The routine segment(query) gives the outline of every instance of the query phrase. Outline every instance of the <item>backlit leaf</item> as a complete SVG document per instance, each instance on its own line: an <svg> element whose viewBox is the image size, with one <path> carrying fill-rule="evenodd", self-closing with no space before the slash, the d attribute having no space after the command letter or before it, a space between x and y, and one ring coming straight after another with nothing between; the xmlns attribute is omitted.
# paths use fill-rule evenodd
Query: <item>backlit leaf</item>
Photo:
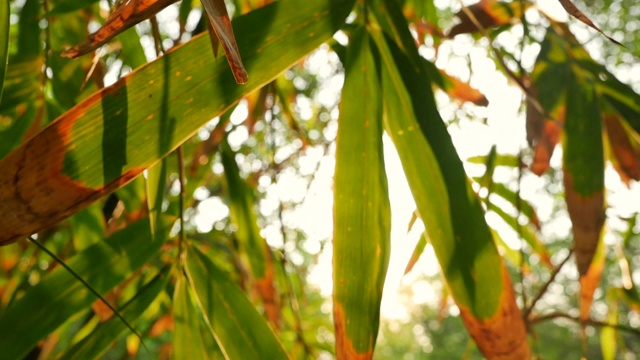
<svg viewBox="0 0 640 360"><path fill-rule="evenodd" d="M9 0L0 0L0 100L1 102L4 85L4 80L8 62L8 58L9 36L10 15Z"/></svg>
<svg viewBox="0 0 640 360"><path fill-rule="evenodd" d="M390 209L382 145L382 117L380 85L377 68L376 58L372 51L369 37L364 26L355 31L348 48L345 69L345 84L343 88L337 139L334 202L333 276L334 282L334 319L336 339L336 353L338 359L372 359L379 323L379 313L383 287L389 259L390 242Z"/></svg>
<svg viewBox="0 0 640 360"><path fill-rule="evenodd" d="M571 0L559 0L564 9L570 14L585 24L594 29L603 35L609 40L614 43L623 46L620 43L607 35L599 28L581 11L575 6Z"/></svg>
<svg viewBox="0 0 640 360"><path fill-rule="evenodd" d="M460 19L460 23L456 25L450 30L448 35L452 37L464 33L471 33L479 31L476 20L483 29L488 29L501 26L509 23L520 18L522 14L530 5L528 2L520 2L516 1L507 3L494 0L480 0L479 2L467 7L468 11L473 15L474 19L469 16L466 11L462 10L455 15Z"/></svg>
<svg viewBox="0 0 640 360"><path fill-rule="evenodd" d="M307 2L301 9L294 0L283 0L237 18L233 25L238 31L238 42L248 70L259 69L245 87L237 86L224 59L213 59L210 53L201 50L209 43L203 36L197 37L90 97L57 119L53 124L0 160L0 203L0 228L11 229L0 234L0 244L6 244L55 224L130 181L177 147L214 116L222 113L247 93L261 87L332 36L343 23L354 1L316 0ZM264 21L271 22L265 33ZM319 12L327 15L318 17Z"/></svg>

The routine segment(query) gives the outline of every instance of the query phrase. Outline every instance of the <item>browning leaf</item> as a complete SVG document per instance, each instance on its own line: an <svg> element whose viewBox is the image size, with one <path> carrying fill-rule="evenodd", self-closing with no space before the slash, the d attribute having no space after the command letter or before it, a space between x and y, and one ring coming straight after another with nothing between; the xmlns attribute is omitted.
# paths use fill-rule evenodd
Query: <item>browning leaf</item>
<svg viewBox="0 0 640 360"><path fill-rule="evenodd" d="M599 32L609 40L614 43L623 47L625 46L607 35L599 28L583 13L569 0L559 0L560 3L567 12L585 24Z"/></svg>
<svg viewBox="0 0 640 360"><path fill-rule="evenodd" d="M233 73L236 83L243 84L248 81L248 76L241 59L231 24L231 21L227 12L224 0L202 0L202 3L207 13L210 23L222 45ZM216 48L213 53L217 52Z"/></svg>
<svg viewBox="0 0 640 360"><path fill-rule="evenodd" d="M604 115L604 122L609 142L613 157L614 167L628 187L630 179L636 180L640 180L640 152L637 145L632 144L629 135L616 115L610 114Z"/></svg>
<svg viewBox="0 0 640 360"><path fill-rule="evenodd" d="M604 194L602 190L587 197L576 192L574 188L574 181L571 174L564 168L564 177L565 197L569 213L573 226L573 231L576 261L580 275L585 277L596 251L605 219L604 198Z"/></svg>
<svg viewBox="0 0 640 360"><path fill-rule="evenodd" d="M149 18L178 0L129 0L114 11L108 18L103 26L94 33L90 34L85 41L61 53L62 57L76 58L92 51L101 46L120 33L144 20Z"/></svg>
<svg viewBox="0 0 640 360"><path fill-rule="evenodd" d="M591 305L593 301L593 295L599 284L605 263L604 245L604 241L600 240L598 244L597 250L594 256L593 261L586 274L580 278L580 302L579 306L580 312L580 318L583 322L589 319Z"/></svg>
<svg viewBox="0 0 640 360"><path fill-rule="evenodd" d="M514 291L506 268L503 265L502 275L503 289L498 310L493 317L486 319L481 319L473 316L469 310L460 306L460 311L464 325L476 342L483 355L488 359L514 360L527 359L531 358L530 351L528 345L526 332L520 311L516 304Z"/></svg>
<svg viewBox="0 0 640 360"><path fill-rule="evenodd" d="M476 22L476 20L483 29L493 28L507 24L521 16L523 9L525 10L531 5L519 2L505 3L494 0L483 0L466 8L473 15L472 19L464 9L455 15L462 21L450 30L448 36L453 37L459 34L479 32Z"/></svg>

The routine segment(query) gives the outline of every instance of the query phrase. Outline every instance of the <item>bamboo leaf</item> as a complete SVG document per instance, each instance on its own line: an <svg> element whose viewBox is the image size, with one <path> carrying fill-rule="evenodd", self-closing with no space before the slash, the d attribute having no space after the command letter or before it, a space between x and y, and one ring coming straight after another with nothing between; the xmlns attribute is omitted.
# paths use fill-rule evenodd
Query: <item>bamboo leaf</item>
<svg viewBox="0 0 640 360"><path fill-rule="evenodd" d="M237 285L229 280L224 272L217 267L208 257L195 248L189 248L187 259L187 268L198 302L207 324L221 350L227 359L235 360L254 359L288 359L287 355L264 318L260 315Z"/></svg>
<svg viewBox="0 0 640 360"><path fill-rule="evenodd" d="M600 33L612 42L616 44L624 47L622 44L607 35L598 27L579 9L575 6L571 0L559 0L560 3L567 12L588 26L594 29Z"/></svg>
<svg viewBox="0 0 640 360"><path fill-rule="evenodd" d="M87 40L75 46L64 51L61 55L64 57L76 58L92 51L101 46L120 33L144 20L149 18L178 0L127 0L124 4L116 9L109 17L103 26L94 33L90 34Z"/></svg>
<svg viewBox="0 0 640 360"><path fill-rule="evenodd" d="M212 338L211 334L203 334L201 330L204 324L196 306L193 300L189 283L183 273L180 273L175 287L173 301L173 309L174 329L173 338L172 359L191 360L209 359L210 347L206 346L206 337Z"/></svg>
<svg viewBox="0 0 640 360"><path fill-rule="evenodd" d="M202 3L207 13L211 25L214 30L217 37L222 45L233 73L236 83L243 84L248 81L248 76L241 59L229 17L224 0L202 0ZM214 47L214 53L218 50Z"/></svg>
<svg viewBox="0 0 640 360"><path fill-rule="evenodd" d="M589 84L587 80L575 78L570 81L567 93L567 114L564 131L563 148L565 198L572 223L576 259L580 275L585 276L596 250L605 219L604 198L604 160L602 134L602 124L594 89Z"/></svg>
<svg viewBox="0 0 640 360"><path fill-rule="evenodd" d="M345 84L343 88L337 139L334 202L333 273L334 285L334 324L336 336L336 354L338 359L372 359L379 323L379 315L383 286L389 260L390 222L390 209L384 165L382 143L382 126L381 97L376 58L372 51L369 37L364 26L355 31L348 48L345 69Z"/></svg>
<svg viewBox="0 0 640 360"><path fill-rule="evenodd" d="M480 348L488 358L495 358L502 354L510 354L515 359L529 357L529 350L523 321L516 303L511 283L484 218L484 213L478 199L471 189L460 160L436 108L433 94L424 86L430 82L423 68L412 66L410 60L391 42L387 43L382 33L374 29L372 33L384 64L382 72L385 114L385 128L396 146L420 215L423 220L448 285L459 308L466 326Z"/></svg>
<svg viewBox="0 0 640 360"><path fill-rule="evenodd" d="M41 282L27 290L23 296L0 314L0 323L14 325L0 327L0 347L7 358L22 358L42 339L53 331L75 314L90 307L96 297L91 293L69 273L64 268L58 268L44 278ZM149 231L148 221L144 220L133 224L109 237L106 241L95 244L71 258L66 264L71 268L97 291L102 295L125 279L157 253L164 241L152 241Z"/></svg>
<svg viewBox="0 0 640 360"><path fill-rule="evenodd" d="M203 48L208 42L207 38L200 36L93 95L60 117L52 124L1 160L0 167L0 227L8 230L0 234L0 244L6 244L55 224L130 181L178 146L214 116L222 113L246 94L262 86L328 39L342 25L354 1L317 0L306 2L305 7L298 7L295 0L283 0L237 18L234 24L238 34L238 43L249 72L257 70L251 80L242 88L236 84L223 59L214 60ZM266 33L264 24L270 24Z"/></svg>
<svg viewBox="0 0 640 360"><path fill-rule="evenodd" d="M9 0L0 0L0 100L1 102L4 85L4 80L7 68L8 62L8 58L9 36L10 15Z"/></svg>
<svg viewBox="0 0 640 360"><path fill-rule="evenodd" d="M600 283L605 264L606 252L603 238L601 237L599 240L595 254L594 254L592 263L585 275L580 277L580 302L579 306L580 314L580 319L584 321L588 320L590 317L590 311L594 294Z"/></svg>
<svg viewBox="0 0 640 360"><path fill-rule="evenodd" d="M112 317L104 323L100 323L88 336L64 353L61 359L93 359L100 358L113 342L123 335L127 330L126 326L118 318ZM121 315L135 325L136 320L141 317L151 304L165 288L168 283L170 268L166 267L149 282L142 287L133 298L123 305L120 309Z"/></svg>

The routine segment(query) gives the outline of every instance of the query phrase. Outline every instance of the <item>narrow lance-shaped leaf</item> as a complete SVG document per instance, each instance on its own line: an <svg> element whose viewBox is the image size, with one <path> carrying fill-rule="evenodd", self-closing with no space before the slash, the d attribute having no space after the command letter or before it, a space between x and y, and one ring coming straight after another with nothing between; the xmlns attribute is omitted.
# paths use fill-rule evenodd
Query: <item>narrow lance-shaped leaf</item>
<svg viewBox="0 0 640 360"><path fill-rule="evenodd" d="M372 359L379 325L379 313L384 281L389 260L390 222L390 211L382 145L382 119L380 86L376 61L365 27L360 27L355 32L348 47L345 68L345 84L343 88L337 137L334 202L333 274L334 284L334 321L336 341L336 354L338 359Z"/></svg>
<svg viewBox="0 0 640 360"><path fill-rule="evenodd" d="M633 139L629 132L622 124L618 116L611 114L605 114L603 119L605 125L608 142L612 155L612 162L615 168L624 182L629 185L630 179L636 180L640 180L640 146L637 140Z"/></svg>
<svg viewBox="0 0 640 360"><path fill-rule="evenodd" d="M227 359L233 360L256 359L270 359L277 360L289 358L262 315L256 310L239 287L227 278L226 274L213 263L210 258L195 248L189 248L187 259L187 270L197 297L198 303L215 340Z"/></svg>
<svg viewBox="0 0 640 360"><path fill-rule="evenodd" d="M266 241L261 235L257 222L255 198L253 191L240 176L240 171L235 159L235 154L230 148L227 142L223 141L221 145L221 161L224 167L227 191L229 195L230 220L236 227L235 235L243 251L246 255L254 277L256 289L262 299L267 315L276 328L279 323L280 313L276 301L276 295L274 285L274 272L270 250Z"/></svg>
<svg viewBox="0 0 640 360"><path fill-rule="evenodd" d="M9 19L10 15L9 0L0 0L0 101L2 98L4 79L8 62L8 53L9 35L10 37L9 29L10 21Z"/></svg>
<svg viewBox="0 0 640 360"><path fill-rule="evenodd" d="M103 26L94 33L90 34L85 41L73 47L66 50L61 55L65 57L75 58L88 53L103 45L118 34L142 21L151 17L166 7L178 0L127 0L124 4L117 8L109 17Z"/></svg>
<svg viewBox="0 0 640 360"><path fill-rule="evenodd" d="M604 239L600 237L596 251L594 255L592 263L587 272L584 276L580 277L580 304L579 302L580 318L583 322L590 318L590 311L594 294L600 283L602 274L605 266L606 253L605 248Z"/></svg>
<svg viewBox="0 0 640 360"><path fill-rule="evenodd" d="M203 334L201 330L205 325L192 298L192 290L189 286L189 282L183 272L180 272L174 291L173 302L173 313L174 325L172 355L172 359L189 360L193 360L210 359L209 355L210 351L206 345L207 341L206 337L209 337L209 342L213 341L213 336L207 336L211 334Z"/></svg>
<svg viewBox="0 0 640 360"><path fill-rule="evenodd" d="M588 26L594 29L600 33L612 42L618 45L623 46L622 44L607 35L598 27L579 9L575 6L571 0L559 0L564 9L570 14Z"/></svg>
<svg viewBox="0 0 640 360"><path fill-rule="evenodd" d="M248 76L241 59L229 17L224 0L202 0L202 3L207 13L210 23L222 45L233 73L236 82L243 84L248 81ZM217 49L214 48L214 54Z"/></svg>
<svg viewBox="0 0 640 360"><path fill-rule="evenodd" d="M245 95L271 80L332 36L343 23L353 5L353 1L313 0L300 7L296 0L282 0L235 19L234 23L247 69L257 71L243 88L236 84L224 59L213 59L210 53L201 50L209 43L207 38L199 36L90 97L63 115L41 132L0 160L0 228L7 229L0 234L0 244L6 244L59 222L110 192L122 186L177 147L213 117L223 112Z"/></svg>
<svg viewBox="0 0 640 360"><path fill-rule="evenodd" d="M595 92L587 79L571 78L567 92L567 114L564 132L564 156L563 160L565 195L568 210L573 226L573 234L576 260L581 277L586 274L597 247L605 219L604 198L604 160L602 134L602 125Z"/></svg>
<svg viewBox="0 0 640 360"><path fill-rule="evenodd" d="M529 358L529 351L524 324L515 301L515 296L507 271L503 264L485 220L480 202L472 190L446 128L437 111L432 93L426 84L431 83L423 69L411 65L411 61L392 43L387 41L381 32L373 30L372 34L383 60L382 73L384 96L385 128L398 150L413 195L446 280L462 315L463 321L481 350L489 358ZM411 56L418 57L417 50Z"/></svg>

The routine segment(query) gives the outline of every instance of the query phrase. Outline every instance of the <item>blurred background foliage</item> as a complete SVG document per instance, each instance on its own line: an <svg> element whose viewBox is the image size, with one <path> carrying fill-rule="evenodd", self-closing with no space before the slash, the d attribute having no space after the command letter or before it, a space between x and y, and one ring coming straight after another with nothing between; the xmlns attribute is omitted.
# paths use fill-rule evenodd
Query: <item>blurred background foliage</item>
<svg viewBox="0 0 640 360"><path fill-rule="evenodd" d="M353 24L348 24L329 42L204 126L182 145L182 156L170 155L146 174L57 225L38 234L37 238L84 277L132 323L144 341L144 346L101 301L95 299L52 258L25 240L0 248L0 342L7 346L36 327L14 356L35 359L84 356L110 359L188 357L186 351L200 341L204 349L216 348L199 319L207 307L195 306L203 288L195 284L198 277L221 273L244 294L267 321L290 358L332 358L334 349L330 283L331 223L331 193L341 85L344 81L343 59ZM535 162L535 152L524 146L525 99L521 96L513 122L520 127L518 148L463 145L476 128L491 125L487 108L496 97L482 95L488 77L477 76L476 60L488 62L496 82L525 78L534 71L535 60L551 22L534 4L517 1L502 4L512 10L528 7L524 15L495 13L496 23L486 25L488 39L473 27L450 40L445 34L464 20L461 2L405 0L400 1L421 55L428 60L440 112L465 163L465 167L487 209L487 218L512 277L520 308L525 309L538 294L536 321L528 322L532 352L540 359L578 358L635 359L640 350L640 299L635 285L640 279L638 204L618 211L611 200L604 240L602 281L594 296L590 321L581 326L579 273L571 260L555 272L573 245L565 202L561 162L555 157L542 177L534 176L526 166ZM152 20L128 29L94 53L74 60L61 57L61 52L87 38L120 4L102 0L18 0L10 2L9 59L0 106L0 159L85 98L208 29L199 1L185 0L168 6ZM403 262L414 251L415 267L390 292L397 292L395 306L404 309L402 316L383 314L375 355L379 359L422 359L481 358L437 269L431 246L423 244L405 254ZM640 5L633 0L579 0L575 2L608 34L626 46L621 47L572 20L570 28L596 61L634 89L640 89L639 53ZM225 2L233 18L267 5L268 0L232 0ZM188 265L194 284L173 266L183 246L200 263ZM119 247L151 251L130 261L122 252L97 251L107 238ZM625 187L609 164L605 176L608 187ZM249 253L246 241L268 244L260 256ZM38 303L42 295L32 289L42 289L59 302ZM406 237L417 243L422 231L416 224ZM146 200L159 192L160 204L154 209ZM624 125L636 149L640 136ZM637 177L626 184L637 193ZM230 304L246 314L242 301ZM206 356L224 357L219 348ZM269 269L260 276L255 271L260 265ZM162 236L170 240L158 244L151 240ZM181 231L189 242L178 241ZM429 287L428 298L419 287ZM97 263L115 257L112 264ZM45 327L43 318L55 319ZM190 344L179 343L185 334Z"/></svg>

